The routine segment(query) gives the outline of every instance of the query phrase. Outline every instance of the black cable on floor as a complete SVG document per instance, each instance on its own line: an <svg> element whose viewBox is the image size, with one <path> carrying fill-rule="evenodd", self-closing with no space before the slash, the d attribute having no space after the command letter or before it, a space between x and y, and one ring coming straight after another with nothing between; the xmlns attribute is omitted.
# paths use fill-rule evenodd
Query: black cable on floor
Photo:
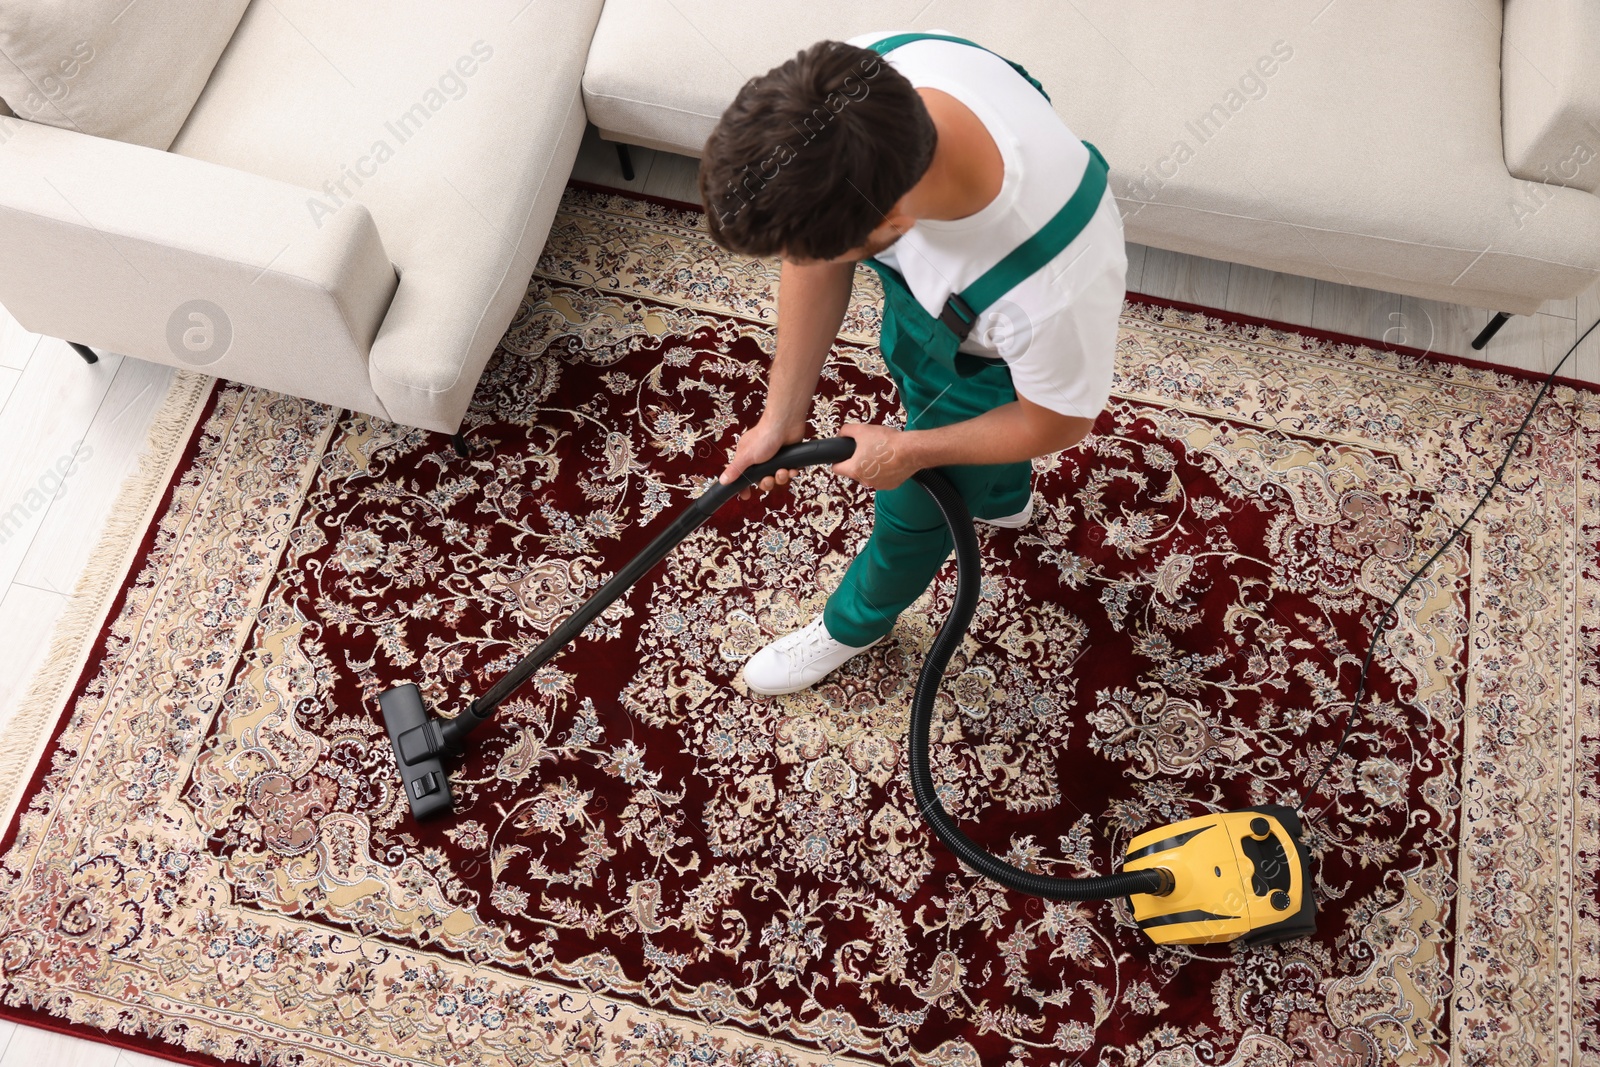
<svg viewBox="0 0 1600 1067"><path fill-rule="evenodd" d="M1361 668L1355 697L1346 714L1345 725L1338 744L1318 775L1302 793L1296 807L1301 811L1342 754L1356 722L1361 702L1366 693L1368 673L1380 638L1392 622L1399 604L1415 584L1459 537L1502 481L1504 473L1526 429L1561 368L1572 354L1600 324L1597 319L1575 342L1546 376L1521 423L1513 434L1492 480L1483 492L1472 510L1454 529L1447 539L1410 578L1386 608L1376 624Z"/></svg>

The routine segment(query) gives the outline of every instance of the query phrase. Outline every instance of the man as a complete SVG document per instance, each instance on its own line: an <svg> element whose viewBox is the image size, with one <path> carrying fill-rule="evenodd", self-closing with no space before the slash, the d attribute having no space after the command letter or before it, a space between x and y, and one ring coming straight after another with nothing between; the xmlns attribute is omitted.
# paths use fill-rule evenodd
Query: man
<svg viewBox="0 0 1600 1067"><path fill-rule="evenodd" d="M742 672L750 690L768 696L805 689L888 634L899 614L927 588L953 547L938 510L909 476L921 468L944 467L976 517L1002 527L1019 528L1031 518L1031 459L1071 447L1088 434L1109 393L1126 266L1122 224L1098 153L1072 135L1027 73L969 41L943 34L873 34L847 43L824 41L744 86L707 142L699 175L711 233L726 249L781 259L777 344L763 415L743 434L721 480L725 483L804 435L818 377L846 311L857 263L864 260L884 279L882 349L906 413L905 428L851 424L840 432L858 442L854 457L833 469L876 490L873 533L819 618L754 655ZM762 493L788 483L788 471L761 482Z"/></svg>

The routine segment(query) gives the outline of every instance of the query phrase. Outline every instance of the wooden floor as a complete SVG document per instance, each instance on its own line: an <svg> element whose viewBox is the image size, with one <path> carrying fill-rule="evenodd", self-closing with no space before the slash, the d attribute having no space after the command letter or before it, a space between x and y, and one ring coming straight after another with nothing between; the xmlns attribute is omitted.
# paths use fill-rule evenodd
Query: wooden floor
<svg viewBox="0 0 1600 1067"><path fill-rule="evenodd" d="M8 1023L0 1024L0 1067L169 1067L170 1061L119 1049L108 1045Z"/></svg>
<svg viewBox="0 0 1600 1067"><path fill-rule="evenodd" d="M170 369L111 354L88 366L63 342L26 333L0 308L0 517L21 505L27 517L0 540L0 727L20 699L103 526L117 488L137 465L139 451L171 379ZM1480 358L1529 370L1548 370L1586 326L1600 316L1600 289L1547 307L1538 315L1513 318L1483 354L1470 353L1469 342L1489 316L1486 311L1360 289L1130 245L1129 290L1327 330ZM582 147L574 178L678 200L696 201L695 160L633 148L634 180L623 181L614 150L590 132ZM0 1022L0 1067L148 1067L160 1061L89 1042ZM1600 383L1600 331L1595 332L1569 365L1571 375ZM65 460L66 478L51 475Z"/></svg>

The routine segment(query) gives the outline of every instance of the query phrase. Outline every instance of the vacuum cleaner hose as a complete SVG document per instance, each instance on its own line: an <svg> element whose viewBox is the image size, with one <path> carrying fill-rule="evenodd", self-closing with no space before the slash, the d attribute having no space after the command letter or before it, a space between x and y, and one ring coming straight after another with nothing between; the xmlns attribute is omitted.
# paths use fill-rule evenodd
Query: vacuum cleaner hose
<svg viewBox="0 0 1600 1067"><path fill-rule="evenodd" d="M936 635L919 674L911 706L909 752L910 776L913 794L920 811L939 839L970 869L1009 888L1046 899L1069 901L1103 900L1139 893L1165 895L1173 890L1173 875L1159 868L1084 879L1058 878L1031 873L996 857L968 838L946 811L937 794L930 767L930 734L935 703L949 661L967 632L979 598L981 562L974 524L963 499L948 479L936 469L915 473L914 480L927 492L941 512L954 539L957 564L957 591L951 612Z"/></svg>

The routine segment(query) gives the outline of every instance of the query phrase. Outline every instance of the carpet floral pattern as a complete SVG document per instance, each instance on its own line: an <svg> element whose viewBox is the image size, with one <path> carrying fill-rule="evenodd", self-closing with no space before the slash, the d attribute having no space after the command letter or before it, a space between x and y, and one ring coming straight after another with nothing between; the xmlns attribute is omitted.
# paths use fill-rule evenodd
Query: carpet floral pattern
<svg viewBox="0 0 1600 1067"><path fill-rule="evenodd" d="M774 270L717 253L693 212L571 190L521 311L480 385L466 429L478 452L459 460L443 437L236 385L216 388L6 840L0 913L0 989L8 1017L75 1024L166 1055L272 1064L1200 1064L1561 1063L1596 1060L1596 516L1600 413L1594 393L1555 388L1495 501L1409 598L1373 666L1370 703L1349 745L1305 807L1322 920L1315 938L1260 950L1152 948L1125 904L1045 904L973 879L922 828L905 776L910 683L954 591L949 570L882 644L813 691L757 698L738 679L745 657L817 612L871 525L869 494L821 470L774 502L728 506L505 706L455 771L456 813L419 827L399 791L375 696L408 679L451 715L563 619L712 477L758 408L773 343ZM935 726L934 772L946 804L980 840L1024 866L1065 875L1108 873L1134 833L1211 810L1295 801L1331 754L1375 618L1489 479L1534 386L1492 372L1141 303L1125 309L1114 399L1085 445L1035 465L1036 518L1026 529L982 534L987 569L979 614L948 675ZM899 415L876 348L876 286L864 271L813 415L814 436Z"/></svg>

